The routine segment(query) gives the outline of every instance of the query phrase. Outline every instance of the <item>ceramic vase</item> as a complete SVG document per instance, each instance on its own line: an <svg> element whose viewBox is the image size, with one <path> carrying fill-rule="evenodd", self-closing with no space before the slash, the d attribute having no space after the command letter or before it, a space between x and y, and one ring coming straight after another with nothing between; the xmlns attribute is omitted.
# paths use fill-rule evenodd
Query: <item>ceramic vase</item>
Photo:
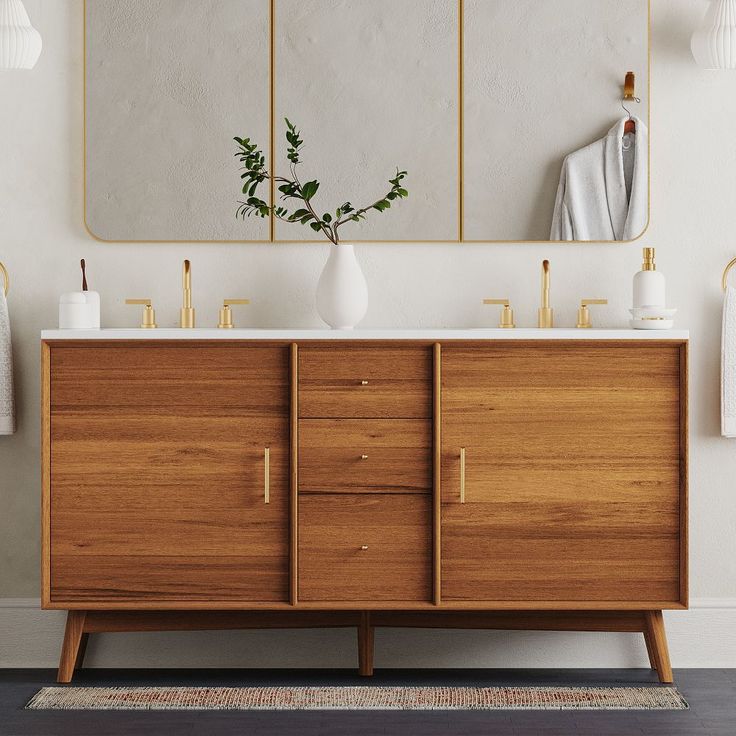
<svg viewBox="0 0 736 736"><path fill-rule="evenodd" d="M355 254L353 245L348 244L330 245L329 257L320 277L317 288L316 301L317 310L321 318L333 329L352 329L362 320L366 313L368 305L368 295L367 284Z"/></svg>

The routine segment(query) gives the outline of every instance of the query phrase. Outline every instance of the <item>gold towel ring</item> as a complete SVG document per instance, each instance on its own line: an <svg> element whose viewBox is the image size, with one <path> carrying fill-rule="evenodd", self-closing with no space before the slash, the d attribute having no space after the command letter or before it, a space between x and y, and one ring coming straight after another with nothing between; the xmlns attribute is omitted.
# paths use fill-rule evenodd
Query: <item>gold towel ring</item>
<svg viewBox="0 0 736 736"><path fill-rule="evenodd" d="M724 293L727 288L728 276L730 271L736 264L736 258L733 258L727 265L723 273L722 280L722 286Z"/></svg>
<svg viewBox="0 0 736 736"><path fill-rule="evenodd" d="M4 282L4 292L6 296L8 295L10 283L9 274L6 268L2 262L0 262L0 273L1 271L3 276Z"/></svg>

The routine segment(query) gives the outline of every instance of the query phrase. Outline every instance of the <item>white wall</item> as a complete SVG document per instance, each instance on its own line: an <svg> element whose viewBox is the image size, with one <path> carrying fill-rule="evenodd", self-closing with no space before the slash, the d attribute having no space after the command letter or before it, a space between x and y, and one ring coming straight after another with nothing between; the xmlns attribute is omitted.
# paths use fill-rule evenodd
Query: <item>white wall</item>
<svg viewBox="0 0 736 736"><path fill-rule="evenodd" d="M574 324L577 299L584 295L609 297L611 304L595 313L598 325L619 326L626 322L632 273L639 267L641 245L657 246L659 267L667 275L670 303L680 308L677 325L691 329L691 593L696 602L710 607L671 615L674 665L699 666L736 663L736 444L720 438L718 406L720 307L720 276L725 263L736 254L735 226L736 154L732 121L736 118L736 75L701 72L689 57L689 35L706 3L699 0L653 0L652 132L652 223L646 237L635 245L487 245L361 246L358 251L371 288L371 307L364 326L460 326L494 324L497 316L479 304L483 296L511 296L519 325L532 325L538 300L539 263L544 256L552 261L552 296L559 324ZM29 599L38 596L39 502L39 330L55 324L58 293L76 287L79 257L87 257L92 288L101 291L105 325L135 325L139 313L122 303L126 296L153 296L160 325L174 325L178 309L181 259L192 258L196 307L202 324L213 324L222 296L250 296L254 302L240 323L263 326L318 326L312 295L327 252L325 246L113 245L91 241L82 226L82 0L26 0L27 8L44 37L45 50L34 72L0 75L0 255L14 280L11 293L20 431L13 438L0 438L0 597ZM551 664L643 665L643 646L631 636L549 635L387 632L379 637L378 665ZM288 633L105 636L90 650L93 664L218 663L266 664L272 652L274 666L295 663L318 665L351 664L354 646L352 633L307 632ZM0 666L49 664L57 656L61 628L58 613L35 613L8 600L0 612Z"/></svg>

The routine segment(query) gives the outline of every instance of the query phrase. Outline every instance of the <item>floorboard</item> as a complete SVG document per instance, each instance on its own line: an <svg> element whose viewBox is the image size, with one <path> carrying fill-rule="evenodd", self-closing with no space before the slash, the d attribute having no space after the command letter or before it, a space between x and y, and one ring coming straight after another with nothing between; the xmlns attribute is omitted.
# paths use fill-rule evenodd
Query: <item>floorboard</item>
<svg viewBox="0 0 736 736"><path fill-rule="evenodd" d="M572 712L511 711L431 713L427 712L72 712L25 711L23 706L40 687L56 684L54 670L0 670L0 736L115 736L119 734L196 736L216 734L222 736L321 736L349 734L353 736L449 736L453 734L468 736L729 736L736 734L736 669L675 670L675 684L691 705L688 711ZM656 675L648 670L377 670L370 683L386 685L618 685L657 684ZM366 684L366 680L349 671L315 670L121 670L89 669L75 675L74 685L243 685Z"/></svg>

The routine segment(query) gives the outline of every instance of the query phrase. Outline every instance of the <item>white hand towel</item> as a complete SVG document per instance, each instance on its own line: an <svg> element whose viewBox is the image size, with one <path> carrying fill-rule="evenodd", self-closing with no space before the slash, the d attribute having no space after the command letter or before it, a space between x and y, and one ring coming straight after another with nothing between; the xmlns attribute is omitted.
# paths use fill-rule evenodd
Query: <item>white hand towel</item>
<svg viewBox="0 0 736 736"><path fill-rule="evenodd" d="M10 325L7 301L1 283L0 285L0 435L9 435L15 433L15 420L14 403L12 353Z"/></svg>
<svg viewBox="0 0 736 736"><path fill-rule="evenodd" d="M721 432L724 437L736 438L736 288L727 287L724 301L722 331L721 390Z"/></svg>

